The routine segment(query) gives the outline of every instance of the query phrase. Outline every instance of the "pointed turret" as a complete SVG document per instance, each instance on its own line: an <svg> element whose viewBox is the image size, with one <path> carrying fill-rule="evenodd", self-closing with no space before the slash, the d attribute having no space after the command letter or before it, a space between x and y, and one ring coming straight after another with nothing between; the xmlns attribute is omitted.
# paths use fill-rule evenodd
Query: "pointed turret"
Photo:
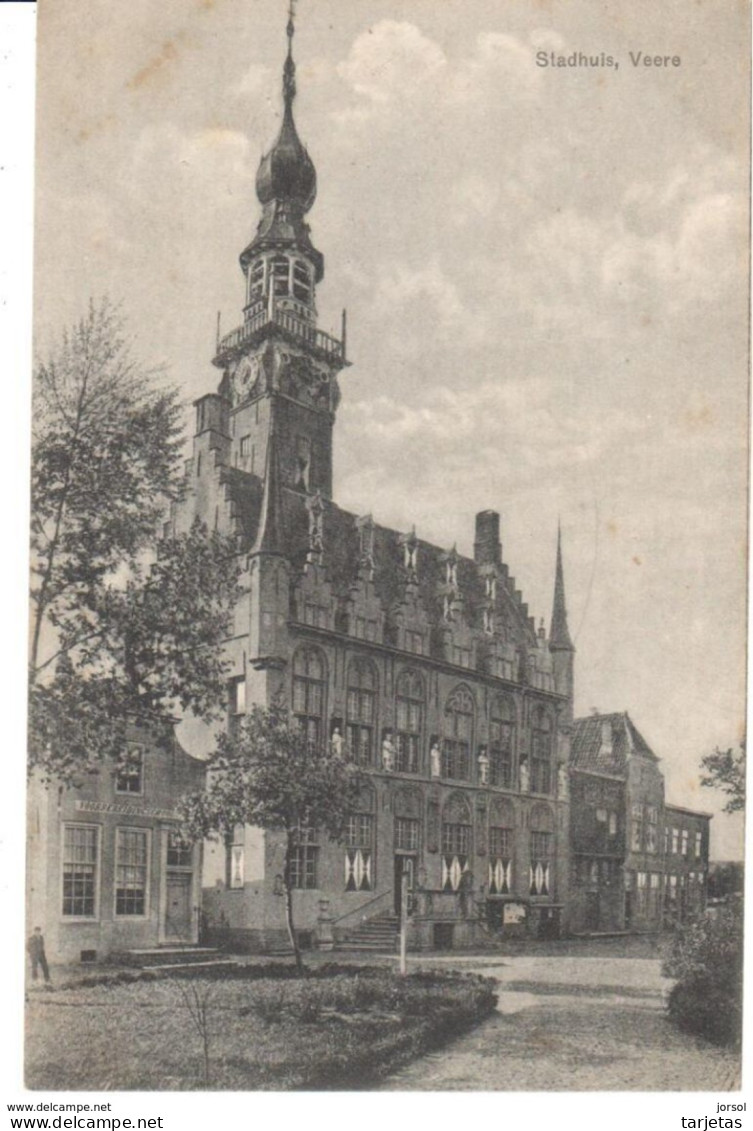
<svg viewBox="0 0 753 1131"><path fill-rule="evenodd" d="M567 617L561 543L561 528L558 523L556 567L552 617L551 622L549 644L551 651L575 651L569 631Z"/></svg>
<svg viewBox="0 0 753 1131"><path fill-rule="evenodd" d="M574 659L575 649L568 629L561 541L561 529L558 523L557 551L553 605L549 642L549 648L552 659L555 690L569 700L569 715L571 718L574 692Z"/></svg>

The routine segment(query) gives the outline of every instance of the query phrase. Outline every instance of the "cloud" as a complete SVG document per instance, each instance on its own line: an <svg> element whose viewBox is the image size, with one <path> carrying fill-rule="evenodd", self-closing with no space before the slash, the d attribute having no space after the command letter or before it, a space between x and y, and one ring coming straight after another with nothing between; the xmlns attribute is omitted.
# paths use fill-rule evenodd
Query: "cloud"
<svg viewBox="0 0 753 1131"><path fill-rule="evenodd" d="M385 104L398 99L402 101L408 99L446 67L446 58L440 47L411 23L384 19L356 38L347 59L338 66L338 73L356 92L374 103Z"/></svg>

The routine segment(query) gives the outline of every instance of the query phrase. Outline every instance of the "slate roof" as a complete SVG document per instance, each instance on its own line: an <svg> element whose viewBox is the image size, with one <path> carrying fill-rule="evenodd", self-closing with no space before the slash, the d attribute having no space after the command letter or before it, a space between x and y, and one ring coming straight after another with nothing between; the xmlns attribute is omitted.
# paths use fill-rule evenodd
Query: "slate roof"
<svg viewBox="0 0 753 1131"><path fill-rule="evenodd" d="M594 714L574 720L571 753L571 765L578 769L620 776L626 775L629 758L633 755L645 757L654 762L659 761L626 712L604 714ZM612 742L610 751L603 741L605 723L611 728Z"/></svg>

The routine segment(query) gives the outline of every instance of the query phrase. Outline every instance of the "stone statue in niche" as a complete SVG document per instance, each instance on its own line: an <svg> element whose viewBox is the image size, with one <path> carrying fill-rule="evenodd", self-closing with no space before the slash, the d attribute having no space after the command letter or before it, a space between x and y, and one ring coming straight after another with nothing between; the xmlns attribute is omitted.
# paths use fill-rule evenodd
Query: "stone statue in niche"
<svg viewBox="0 0 753 1131"><path fill-rule="evenodd" d="M342 756L343 748L343 738L339 726L335 726L330 741L332 753L339 758Z"/></svg>
<svg viewBox="0 0 753 1131"><path fill-rule="evenodd" d="M481 746L479 751L478 760L479 778L480 784L484 785L488 784L489 772L489 759L486 748L485 746Z"/></svg>
<svg viewBox="0 0 753 1131"><path fill-rule="evenodd" d="M430 752L430 769L431 777L441 777L441 753L438 740L434 739L432 742Z"/></svg>
<svg viewBox="0 0 753 1131"><path fill-rule="evenodd" d="M521 792L530 792L530 774L527 759L523 758L520 763L519 774L520 788Z"/></svg>
<svg viewBox="0 0 753 1131"><path fill-rule="evenodd" d="M396 752L393 740L393 735L391 730L385 730L382 745L382 768L388 772L394 772L395 766L395 756Z"/></svg>
<svg viewBox="0 0 753 1131"><path fill-rule="evenodd" d="M565 799L568 797L569 789L569 777L567 765L563 762L561 762L558 767L558 795L561 799Z"/></svg>

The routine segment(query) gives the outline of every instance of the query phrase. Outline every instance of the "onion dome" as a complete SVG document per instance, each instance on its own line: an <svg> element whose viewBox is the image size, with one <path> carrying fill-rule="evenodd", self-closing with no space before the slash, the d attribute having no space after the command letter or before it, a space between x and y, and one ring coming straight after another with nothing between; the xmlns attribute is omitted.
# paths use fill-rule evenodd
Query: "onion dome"
<svg viewBox="0 0 753 1131"><path fill-rule="evenodd" d="M256 179L256 193L263 206L277 200L294 206L303 214L311 208L316 196L316 173L314 165L298 135L293 118L292 106L296 91L295 80L295 63L292 56L292 40L294 29L292 17L287 24L288 52L283 71L284 116L279 136L270 150L261 160Z"/></svg>

